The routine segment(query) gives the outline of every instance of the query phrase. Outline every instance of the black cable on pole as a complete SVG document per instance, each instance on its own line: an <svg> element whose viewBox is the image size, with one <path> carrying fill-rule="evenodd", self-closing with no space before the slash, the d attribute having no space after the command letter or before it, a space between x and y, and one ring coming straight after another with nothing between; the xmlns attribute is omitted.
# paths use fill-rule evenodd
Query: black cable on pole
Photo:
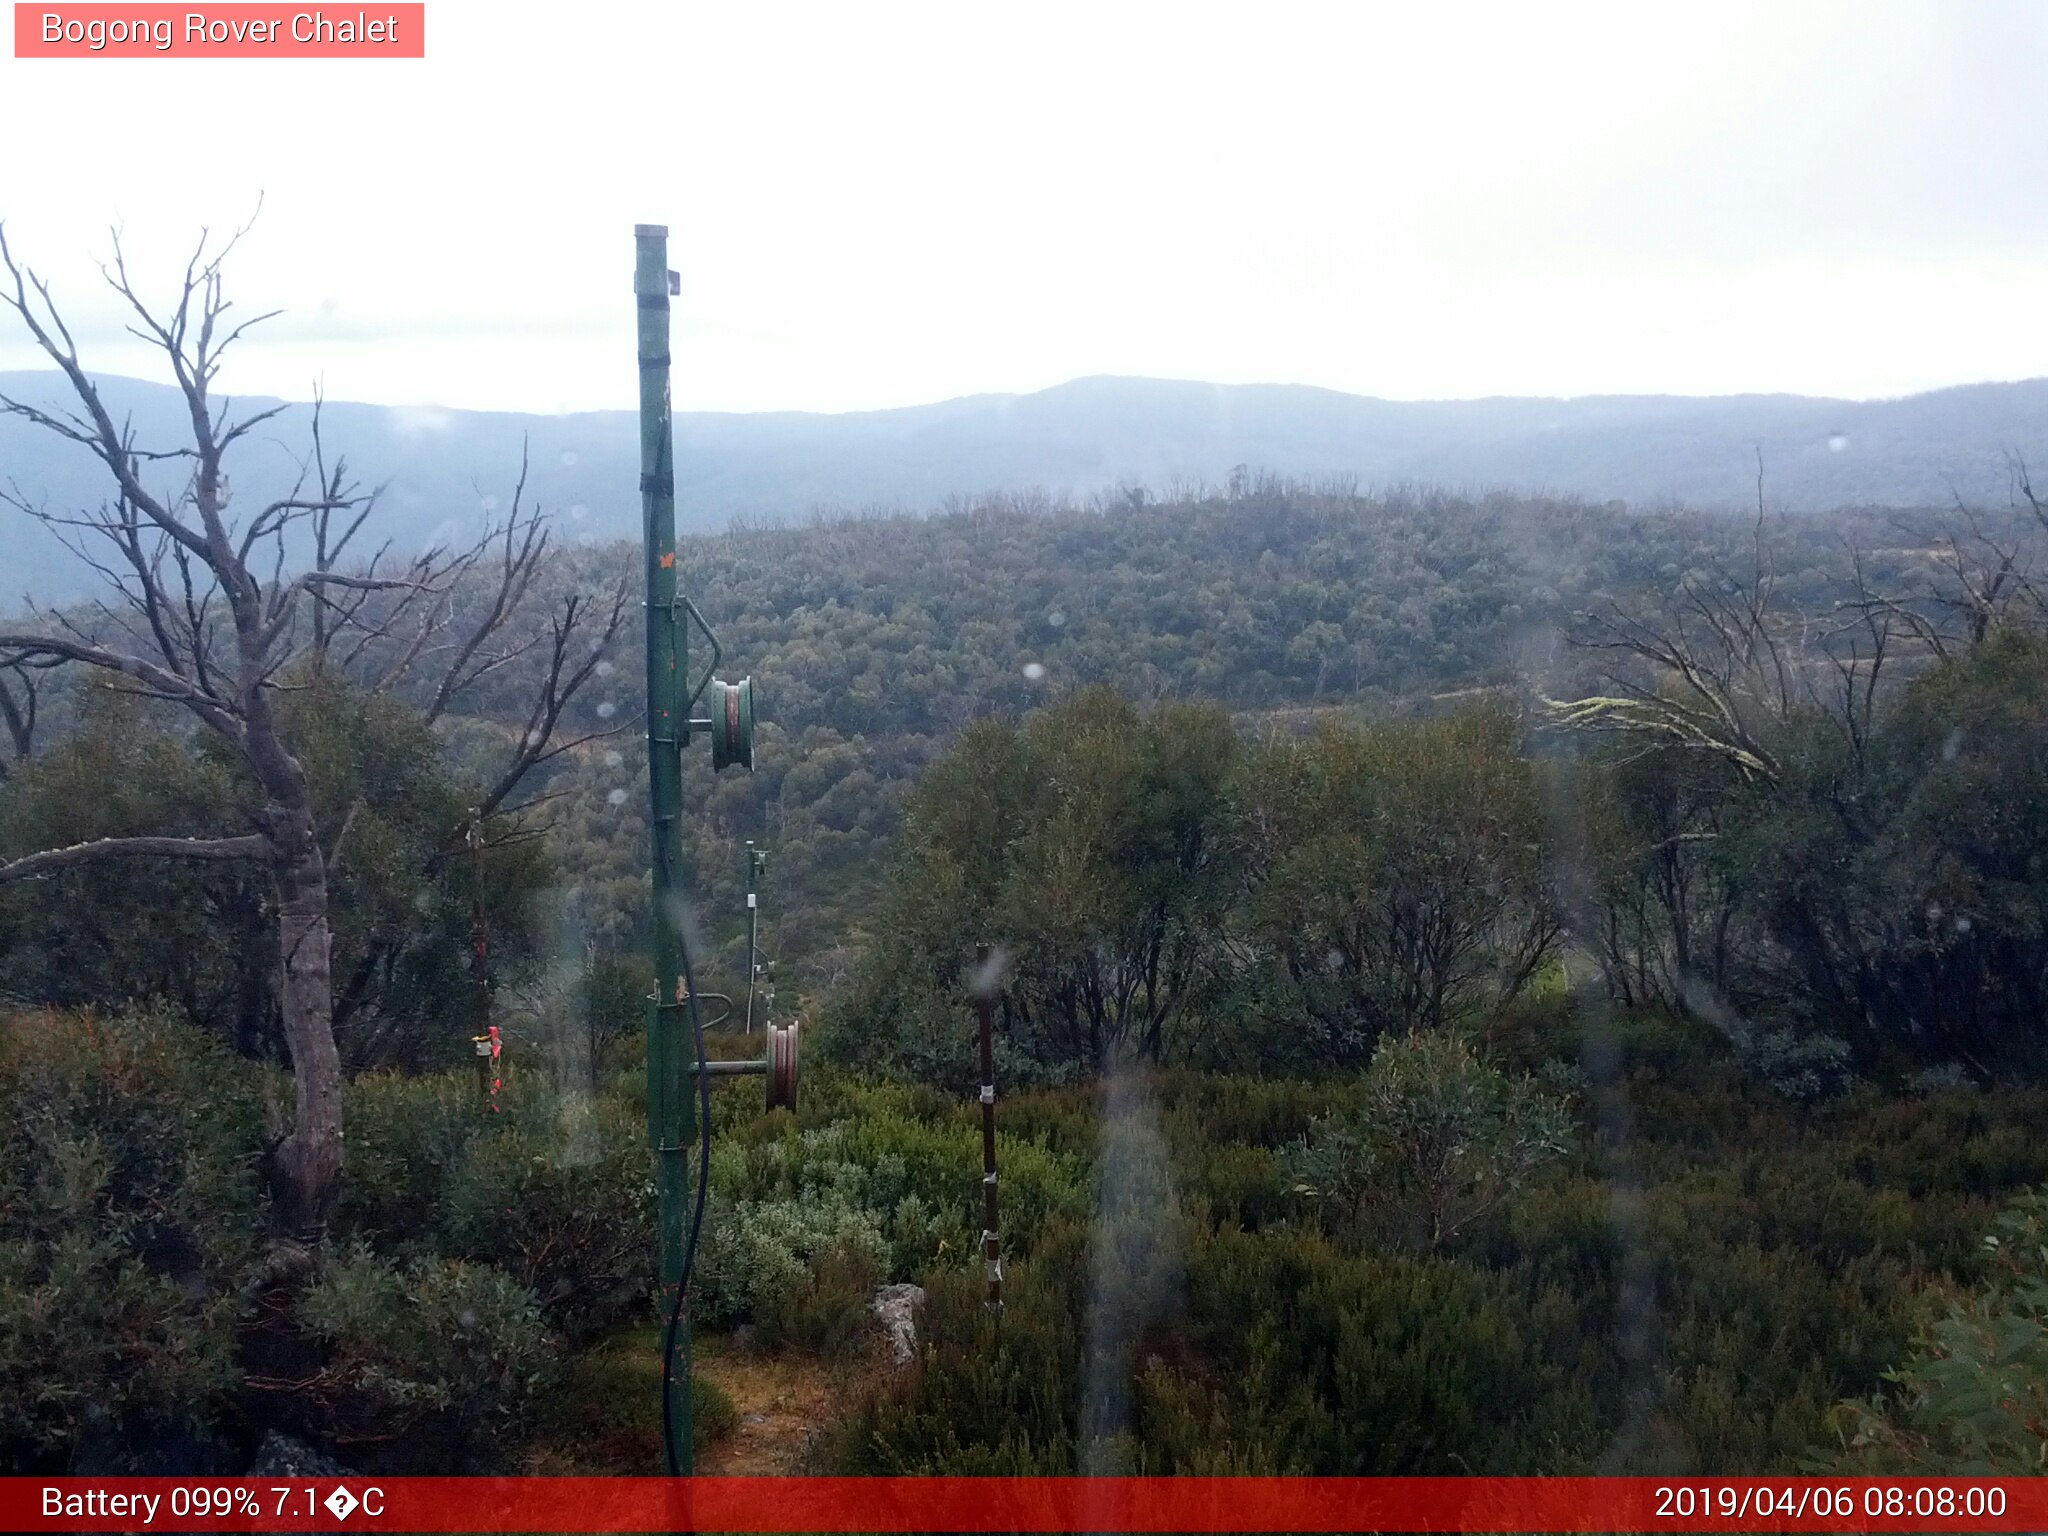
<svg viewBox="0 0 2048 1536"><path fill-rule="evenodd" d="M678 937L685 992L691 1016L696 1053L700 1108L699 1140L700 1150L698 1185L680 1275L664 1332L662 1384L663 1440L670 1477L682 1475L673 1417L672 1386L676 1339L695 1260L706 1204L710 1163L711 1113L710 1083L704 1033L686 934L678 923Z"/></svg>

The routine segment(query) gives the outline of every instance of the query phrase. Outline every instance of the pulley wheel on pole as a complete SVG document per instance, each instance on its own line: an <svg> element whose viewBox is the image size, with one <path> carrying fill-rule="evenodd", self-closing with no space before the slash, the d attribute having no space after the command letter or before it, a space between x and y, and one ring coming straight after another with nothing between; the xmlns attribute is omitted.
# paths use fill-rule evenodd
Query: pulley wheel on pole
<svg viewBox="0 0 2048 1536"><path fill-rule="evenodd" d="M795 1109L797 1097L798 1051L798 1025L794 1023L787 1026L768 1026L768 1036L766 1104L769 1109L782 1108Z"/></svg>
<svg viewBox="0 0 2048 1536"><path fill-rule="evenodd" d="M736 683L710 682L707 701L714 771L736 765L752 771L754 720L750 678L744 678Z"/></svg>

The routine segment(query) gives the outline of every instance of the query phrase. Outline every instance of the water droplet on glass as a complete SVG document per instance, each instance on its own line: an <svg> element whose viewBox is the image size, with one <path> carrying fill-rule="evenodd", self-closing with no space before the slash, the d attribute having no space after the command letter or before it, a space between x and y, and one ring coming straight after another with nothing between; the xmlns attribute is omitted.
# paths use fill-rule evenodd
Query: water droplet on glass
<svg viewBox="0 0 2048 1536"><path fill-rule="evenodd" d="M1047 670L1043 664L1034 661L1026 664L1023 669L1023 674L1027 680L1035 683L1041 681L1045 678Z"/></svg>
<svg viewBox="0 0 2048 1536"><path fill-rule="evenodd" d="M614 670L614 664L609 661L600 661L594 669L597 676L602 677L609 677Z"/></svg>
<svg viewBox="0 0 2048 1536"><path fill-rule="evenodd" d="M1952 729L1945 739L1942 748L1942 757L1944 762L1953 762L1960 755L1963 739L1962 731L1958 728Z"/></svg>
<svg viewBox="0 0 2048 1536"><path fill-rule="evenodd" d="M609 792L606 798L609 805L615 808L623 805L627 798L627 792L622 788L615 788Z"/></svg>
<svg viewBox="0 0 2048 1536"><path fill-rule="evenodd" d="M1839 453L1845 451L1849 445L1849 438L1844 434L1837 433L1828 437L1827 446L1831 452Z"/></svg>
<svg viewBox="0 0 2048 1536"><path fill-rule="evenodd" d="M616 712L616 705L610 701L605 701L597 706L596 712L601 719L611 719Z"/></svg>
<svg viewBox="0 0 2048 1536"><path fill-rule="evenodd" d="M612 768L620 767L623 762L623 755L615 750L606 752L604 759L605 766Z"/></svg>
<svg viewBox="0 0 2048 1536"><path fill-rule="evenodd" d="M1062 610L1056 609L1048 613L1047 620L1048 624L1055 628L1063 627L1066 621L1066 616Z"/></svg>
<svg viewBox="0 0 2048 1536"><path fill-rule="evenodd" d="M572 519L581 520L587 516L587 507L582 504L571 505L570 512Z"/></svg>
<svg viewBox="0 0 2048 1536"><path fill-rule="evenodd" d="M970 977L970 994L975 996L992 995L1000 988L1008 963L1007 950L1002 946L995 946L991 950L985 963L977 964Z"/></svg>
<svg viewBox="0 0 2048 1536"><path fill-rule="evenodd" d="M578 461L578 454L572 450L566 450L561 453L560 461L564 467L574 467Z"/></svg>
<svg viewBox="0 0 2048 1536"><path fill-rule="evenodd" d="M499 498L494 495L486 495L481 500L480 504L483 511L487 513L495 512L499 504Z"/></svg>

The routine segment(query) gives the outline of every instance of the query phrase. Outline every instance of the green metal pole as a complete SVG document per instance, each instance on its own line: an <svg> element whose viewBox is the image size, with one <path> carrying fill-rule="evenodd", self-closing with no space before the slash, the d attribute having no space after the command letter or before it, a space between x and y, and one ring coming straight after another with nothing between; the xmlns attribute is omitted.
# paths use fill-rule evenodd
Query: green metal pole
<svg viewBox="0 0 2048 1536"><path fill-rule="evenodd" d="M657 1164L660 1273L665 1302L672 1304L682 1277L687 1175L685 1149L696 1131L694 1109L684 1068L686 1017L679 907L682 883L681 752L688 739L687 634L677 605L673 430L670 393L670 299L676 279L666 266L667 228L655 225L635 226L641 450L646 589L646 691L651 811L655 993L649 1012L647 1052L650 1138ZM692 1470L690 1338L686 1312L676 1341L677 1367L671 1381L670 1411L679 1443L672 1448L678 1467Z"/></svg>

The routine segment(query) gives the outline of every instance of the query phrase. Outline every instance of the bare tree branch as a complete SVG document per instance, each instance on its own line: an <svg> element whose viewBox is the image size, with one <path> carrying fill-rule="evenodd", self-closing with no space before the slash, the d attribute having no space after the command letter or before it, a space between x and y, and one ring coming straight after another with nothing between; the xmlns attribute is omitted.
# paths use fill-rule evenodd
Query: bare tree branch
<svg viewBox="0 0 2048 1536"><path fill-rule="evenodd" d="M267 858L271 848L264 836L252 834L232 837L199 839L162 836L138 836L106 838L28 855L0 865L0 882L33 878L109 860L133 858L171 858L218 862Z"/></svg>

